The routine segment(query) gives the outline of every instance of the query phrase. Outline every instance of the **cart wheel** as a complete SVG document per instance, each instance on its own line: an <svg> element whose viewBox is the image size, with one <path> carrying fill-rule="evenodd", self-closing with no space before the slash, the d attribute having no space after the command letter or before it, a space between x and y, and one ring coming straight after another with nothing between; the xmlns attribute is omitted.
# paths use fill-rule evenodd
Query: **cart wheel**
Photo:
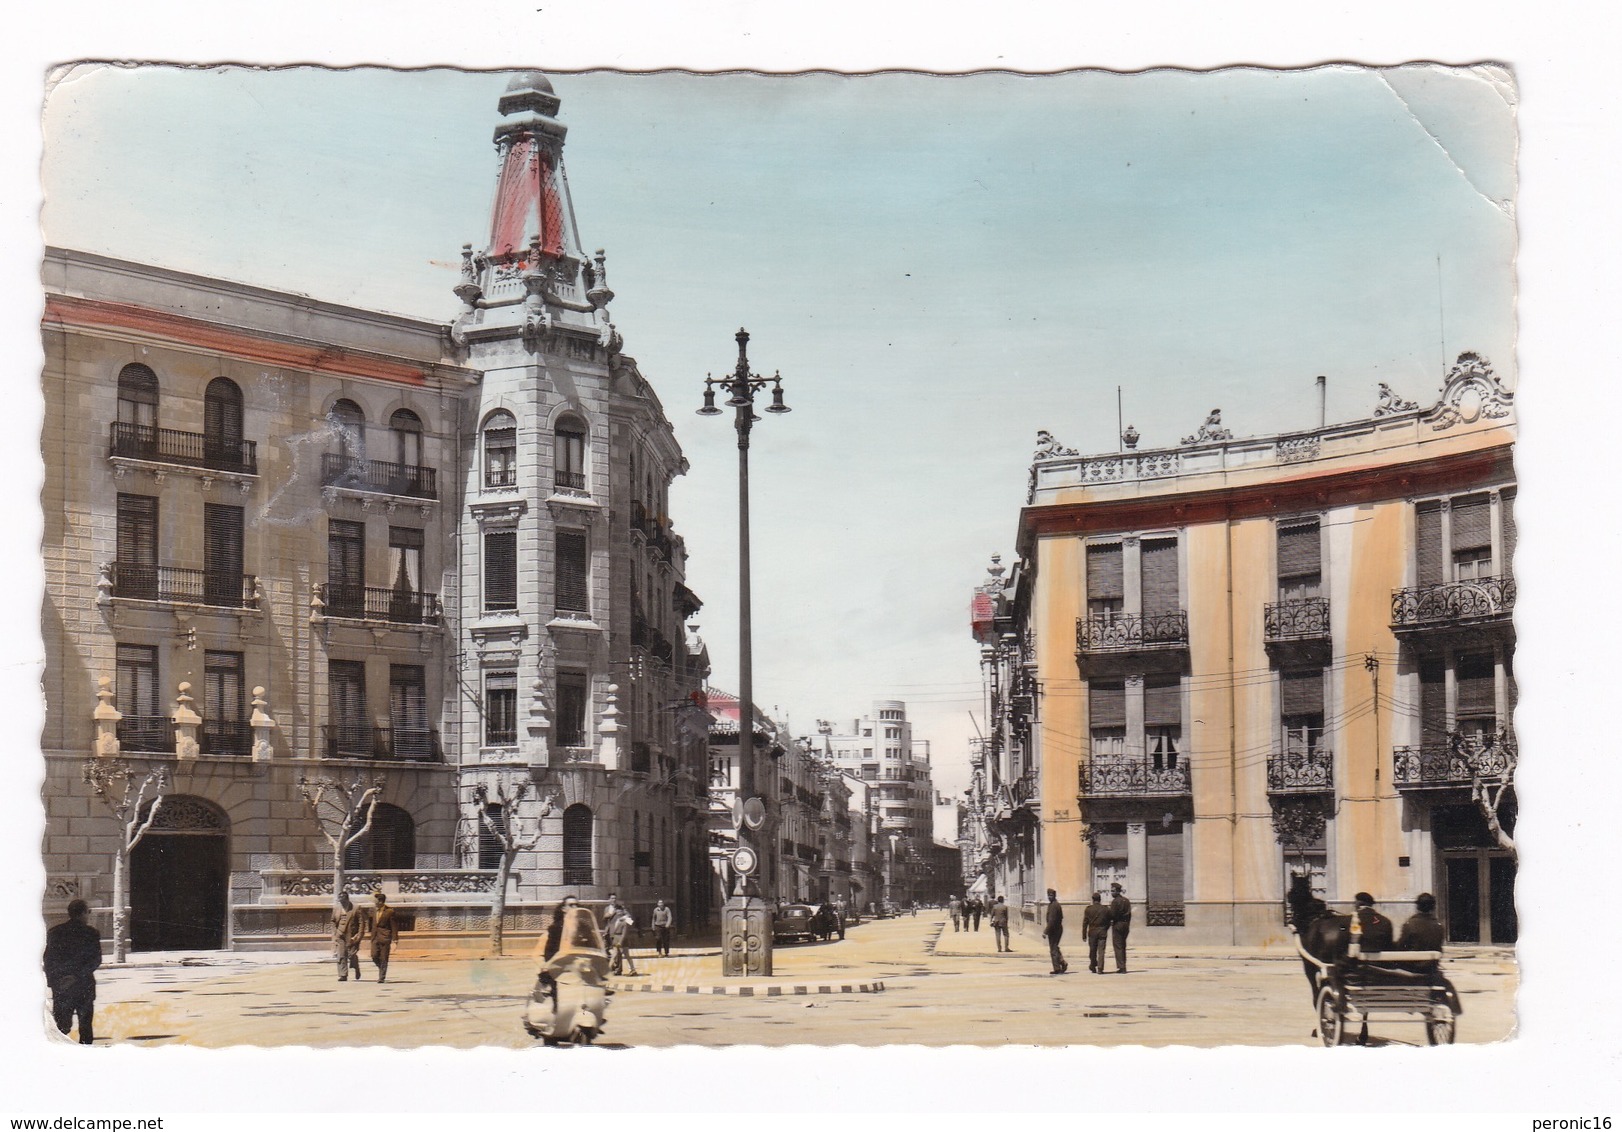
<svg viewBox="0 0 1622 1132"><path fill-rule="evenodd" d="M1317 1001L1318 1027L1320 1037L1325 1047L1335 1047L1343 1042L1345 1027L1344 1007L1339 993L1331 986L1326 985L1320 989Z"/></svg>
<svg viewBox="0 0 1622 1132"><path fill-rule="evenodd" d="M589 1045L593 1044L596 1036L596 1030L589 1027L583 1027L576 1032L575 1039L578 1044Z"/></svg>
<svg viewBox="0 0 1622 1132"><path fill-rule="evenodd" d="M1456 1027L1454 1016L1451 1011L1443 1008L1432 1015L1426 1022L1426 1034L1428 1043L1433 1046L1454 1044Z"/></svg>

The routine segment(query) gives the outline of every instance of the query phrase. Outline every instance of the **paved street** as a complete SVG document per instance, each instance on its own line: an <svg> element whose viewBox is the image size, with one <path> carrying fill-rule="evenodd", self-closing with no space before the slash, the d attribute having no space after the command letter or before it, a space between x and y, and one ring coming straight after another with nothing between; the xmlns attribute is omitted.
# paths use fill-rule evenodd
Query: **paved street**
<svg viewBox="0 0 1622 1132"><path fill-rule="evenodd" d="M639 1047L744 1044L1083 1044L1122 1045L1316 1044L1307 986L1294 956L1136 949L1127 976L1088 974L1085 951L1066 948L1072 971L1058 978L1048 973L1045 943L1015 934L1013 954L995 954L990 930L954 933L938 912L917 917L864 923L840 942L778 948L774 978L749 981L757 995L717 994L719 961L714 954L637 959L644 978L624 980L613 1000L603 1044ZM106 1041L222 1047L234 1045L530 1047L517 1018L535 970L531 959L432 958L398 953L388 983L337 981L331 964L308 956L210 956L200 965L167 964L103 970L96 1023ZM1460 1042L1488 1042L1511 1034L1516 976L1508 950L1460 951L1448 964L1466 1009L1459 1031ZM1418 1025L1384 1024L1373 1029L1376 1041L1424 1044ZM815 993L818 987L883 982L880 993ZM646 987L702 985L706 993L668 993Z"/></svg>

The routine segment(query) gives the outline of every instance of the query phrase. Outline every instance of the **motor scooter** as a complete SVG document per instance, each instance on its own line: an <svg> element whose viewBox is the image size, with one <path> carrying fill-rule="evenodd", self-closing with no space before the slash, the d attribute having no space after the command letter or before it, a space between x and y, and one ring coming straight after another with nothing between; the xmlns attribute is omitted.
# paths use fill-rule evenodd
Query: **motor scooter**
<svg viewBox="0 0 1622 1132"><path fill-rule="evenodd" d="M609 959L592 913L585 908L568 908L559 950L542 966L522 1016L524 1029L550 1047L565 1043L591 1045L604 1028L610 992L606 985Z"/></svg>

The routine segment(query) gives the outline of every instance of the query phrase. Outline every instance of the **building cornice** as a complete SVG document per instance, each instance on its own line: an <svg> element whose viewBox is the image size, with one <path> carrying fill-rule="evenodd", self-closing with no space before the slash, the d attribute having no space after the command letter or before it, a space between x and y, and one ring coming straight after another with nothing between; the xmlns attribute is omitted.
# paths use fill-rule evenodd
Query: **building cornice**
<svg viewBox="0 0 1622 1132"><path fill-rule="evenodd" d="M1462 453L1444 455L1406 463L1386 464L1314 474L1297 473L1258 483L1144 497L1029 506L1021 510L1019 544L1021 555L1028 555L1034 538L1057 535L1080 535L1228 521L1474 489L1513 480L1512 445L1504 444Z"/></svg>

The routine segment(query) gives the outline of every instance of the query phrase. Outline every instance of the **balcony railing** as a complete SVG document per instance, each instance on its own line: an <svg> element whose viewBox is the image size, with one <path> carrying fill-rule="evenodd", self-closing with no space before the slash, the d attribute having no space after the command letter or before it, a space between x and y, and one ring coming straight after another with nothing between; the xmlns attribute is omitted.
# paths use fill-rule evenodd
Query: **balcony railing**
<svg viewBox="0 0 1622 1132"><path fill-rule="evenodd" d="M226 438L206 433L194 433L123 422L112 422L110 456L253 475L257 475L256 444L252 441Z"/></svg>
<svg viewBox="0 0 1622 1132"><path fill-rule="evenodd" d="M1080 652L1113 652L1149 649L1186 649L1188 644L1188 620L1186 610L1174 610L1155 614L1104 613L1090 615L1077 620L1077 647Z"/></svg>
<svg viewBox="0 0 1622 1132"><path fill-rule="evenodd" d="M1516 596L1516 583L1512 577L1491 577L1476 580L1445 583L1393 591L1391 623L1394 630L1436 628L1490 621L1508 617L1513 610Z"/></svg>
<svg viewBox="0 0 1622 1132"><path fill-rule="evenodd" d="M258 608L257 581L254 575L115 562L112 568L112 596L122 598L232 608Z"/></svg>
<svg viewBox="0 0 1622 1132"><path fill-rule="evenodd" d="M200 732L200 751L204 754L228 756L244 756L250 754L252 749L252 729L247 721L204 720Z"/></svg>
<svg viewBox="0 0 1622 1132"><path fill-rule="evenodd" d="M1080 792L1090 797L1168 795L1187 795L1191 790L1188 763L1180 759L1174 763L1161 762L1158 766L1151 758L1142 756L1094 758L1080 767Z"/></svg>
<svg viewBox="0 0 1622 1132"><path fill-rule="evenodd" d="M573 492L584 492L586 488L586 477L584 472L577 472L558 469L554 473L554 484L556 488Z"/></svg>
<svg viewBox="0 0 1622 1132"><path fill-rule="evenodd" d="M1264 639L1268 642L1276 642L1319 639L1330 636L1329 600L1325 598L1313 597L1286 600L1266 604L1264 608Z"/></svg>
<svg viewBox="0 0 1622 1132"><path fill-rule="evenodd" d="M367 759L387 761L438 762L442 758L438 732L431 729L413 729L375 726L362 724L330 724L322 727L326 757L337 759Z"/></svg>
<svg viewBox="0 0 1622 1132"><path fill-rule="evenodd" d="M1325 792L1333 789L1333 756L1331 751L1322 747L1289 747L1269 754L1267 762L1267 788L1270 793Z"/></svg>
<svg viewBox="0 0 1622 1132"><path fill-rule="evenodd" d="M437 499L436 468L381 461L358 459L344 454L324 453L322 459L322 485L347 489L426 499Z"/></svg>
<svg viewBox="0 0 1622 1132"><path fill-rule="evenodd" d="M116 723L116 734L122 750L130 752L171 752L175 750L175 739L172 721L168 716L142 716L126 714Z"/></svg>
<svg viewBox="0 0 1622 1132"><path fill-rule="evenodd" d="M1450 742L1398 747L1393 750L1393 780L1399 790L1464 787L1469 785L1476 776L1491 782L1503 778L1515 764L1517 749L1513 743L1496 742L1485 747Z"/></svg>
<svg viewBox="0 0 1622 1132"><path fill-rule="evenodd" d="M325 616L402 624L436 624L441 617L437 594L398 589L329 582L325 588Z"/></svg>

